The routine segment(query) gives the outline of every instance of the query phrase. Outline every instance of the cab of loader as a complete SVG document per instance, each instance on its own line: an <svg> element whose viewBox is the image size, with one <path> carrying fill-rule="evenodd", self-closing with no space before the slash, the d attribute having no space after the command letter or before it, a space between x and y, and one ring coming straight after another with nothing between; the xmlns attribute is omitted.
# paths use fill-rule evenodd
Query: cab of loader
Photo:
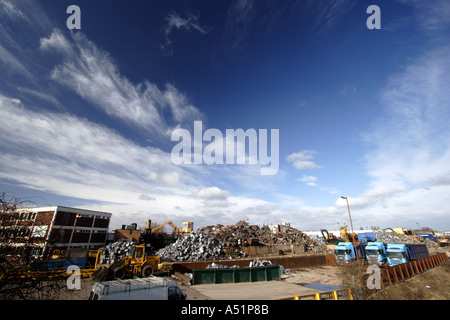
<svg viewBox="0 0 450 320"><path fill-rule="evenodd" d="M144 245L140 245L138 246L133 246L129 252L128 255L129 259L130 258L136 263L143 262L145 257L145 247Z"/></svg>

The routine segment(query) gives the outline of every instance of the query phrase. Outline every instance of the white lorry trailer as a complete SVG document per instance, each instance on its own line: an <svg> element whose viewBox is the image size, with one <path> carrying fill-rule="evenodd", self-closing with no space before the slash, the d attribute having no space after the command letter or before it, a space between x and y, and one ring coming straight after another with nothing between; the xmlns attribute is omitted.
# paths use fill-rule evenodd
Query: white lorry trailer
<svg viewBox="0 0 450 320"><path fill-rule="evenodd" d="M100 282L96 282L93 286L90 293L89 300L187 300L186 295L182 292L174 281L169 279L153 276L145 278L140 278L125 280L117 280Z"/></svg>

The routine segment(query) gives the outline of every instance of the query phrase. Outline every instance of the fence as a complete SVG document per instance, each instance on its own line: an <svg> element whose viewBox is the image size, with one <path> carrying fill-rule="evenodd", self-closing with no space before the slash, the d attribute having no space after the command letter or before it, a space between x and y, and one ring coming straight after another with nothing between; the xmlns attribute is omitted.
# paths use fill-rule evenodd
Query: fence
<svg viewBox="0 0 450 320"><path fill-rule="evenodd" d="M331 300L353 300L353 297L351 289L339 289L341 290L337 290L322 292L320 292L308 294L296 296L287 297L275 300Z"/></svg>
<svg viewBox="0 0 450 320"><path fill-rule="evenodd" d="M381 276L382 274L382 279L381 283L382 287L396 283L405 279L421 273L425 271L435 267L443 263L449 259L445 253L440 253L431 256L412 261L394 266L392 266L382 269Z"/></svg>

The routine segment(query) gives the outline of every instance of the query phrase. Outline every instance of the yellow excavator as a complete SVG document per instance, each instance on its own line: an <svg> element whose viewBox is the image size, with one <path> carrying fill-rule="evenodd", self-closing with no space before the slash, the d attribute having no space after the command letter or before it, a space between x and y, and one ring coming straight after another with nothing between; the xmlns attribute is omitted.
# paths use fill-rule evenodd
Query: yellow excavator
<svg viewBox="0 0 450 320"><path fill-rule="evenodd" d="M328 230L324 229L321 229L320 231L323 237L328 244L335 244L338 240L336 236L332 233L329 233Z"/></svg>
<svg viewBox="0 0 450 320"><path fill-rule="evenodd" d="M168 221L156 227L152 228L151 228L149 224L150 224L151 220L148 220L147 223L146 229L150 229L152 233L153 232L167 225L170 225L180 237L182 235L185 233L191 233L193 230L193 222L183 222L182 224L182 228L181 230L176 226L171 222L173 221Z"/></svg>
<svg viewBox="0 0 450 320"><path fill-rule="evenodd" d="M151 232L154 232L159 229L167 225L169 225L174 229L178 236L182 236L183 234L183 232L176 226L171 222L173 221L168 221L154 228L151 228Z"/></svg>
<svg viewBox="0 0 450 320"><path fill-rule="evenodd" d="M342 239L346 242L353 242L351 243L359 244L358 236L357 233L352 233L348 232L347 227L348 226L344 226L340 228L340 234Z"/></svg>

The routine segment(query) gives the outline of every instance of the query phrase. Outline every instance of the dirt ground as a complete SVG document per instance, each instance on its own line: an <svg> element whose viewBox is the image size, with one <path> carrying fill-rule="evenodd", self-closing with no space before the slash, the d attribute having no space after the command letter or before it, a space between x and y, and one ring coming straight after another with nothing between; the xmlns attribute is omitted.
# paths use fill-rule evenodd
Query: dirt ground
<svg viewBox="0 0 450 320"><path fill-rule="evenodd" d="M419 275L413 277L402 282L397 283L384 289L379 291L368 298L368 300L450 300L450 263L448 260L447 262L435 268L429 270Z"/></svg>
<svg viewBox="0 0 450 320"><path fill-rule="evenodd" d="M292 271L290 275L283 275L282 279L287 282L301 285L311 283L318 283L326 285L330 285L341 286L342 282L340 271L340 267L336 266L323 266L319 267L299 269L294 271Z"/></svg>

